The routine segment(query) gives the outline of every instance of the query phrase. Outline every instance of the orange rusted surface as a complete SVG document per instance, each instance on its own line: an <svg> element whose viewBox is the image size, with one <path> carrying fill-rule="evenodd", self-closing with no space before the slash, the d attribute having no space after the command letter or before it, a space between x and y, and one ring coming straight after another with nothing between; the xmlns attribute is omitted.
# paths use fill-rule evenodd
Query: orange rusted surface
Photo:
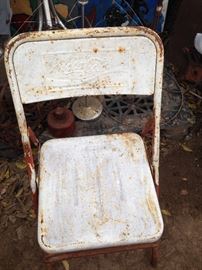
<svg viewBox="0 0 202 270"><path fill-rule="evenodd" d="M36 136L33 130L29 127L28 128L28 132L30 140L34 145L34 146L38 147L39 145L39 141Z"/></svg>
<svg viewBox="0 0 202 270"><path fill-rule="evenodd" d="M98 52L98 49L97 48L93 48L93 52L96 53Z"/></svg>
<svg viewBox="0 0 202 270"><path fill-rule="evenodd" d="M46 254L44 258L44 260L46 263L51 262L55 262L60 261L66 259L82 257L95 256L102 254L114 253L118 252L129 251L137 249L159 248L159 242L156 243L145 244L137 245L131 245L114 247L99 249L89 250L77 252L68 253L56 254Z"/></svg>

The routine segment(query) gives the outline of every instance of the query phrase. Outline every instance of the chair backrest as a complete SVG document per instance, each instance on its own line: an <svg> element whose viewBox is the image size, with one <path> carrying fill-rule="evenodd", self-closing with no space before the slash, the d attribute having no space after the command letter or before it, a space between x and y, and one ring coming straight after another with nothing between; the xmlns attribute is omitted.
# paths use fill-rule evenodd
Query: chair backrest
<svg viewBox="0 0 202 270"><path fill-rule="evenodd" d="M149 95L154 94L155 134L156 139L154 144L156 149L159 143L159 126L161 101L163 58L163 49L161 41L157 34L151 30L143 27L123 27L119 28L97 28L39 32L25 33L18 36L11 40L6 47L5 56L5 63L9 82L23 143L29 146L29 142L26 122L23 108L23 104L56 99L89 95L119 95L123 94L134 95ZM158 161L158 154L159 150L154 150L153 162Z"/></svg>

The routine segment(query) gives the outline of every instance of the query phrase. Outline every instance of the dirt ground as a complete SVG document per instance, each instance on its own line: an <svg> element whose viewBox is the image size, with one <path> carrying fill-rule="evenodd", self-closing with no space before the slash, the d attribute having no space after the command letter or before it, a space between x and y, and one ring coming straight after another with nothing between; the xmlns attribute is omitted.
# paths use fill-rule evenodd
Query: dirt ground
<svg viewBox="0 0 202 270"><path fill-rule="evenodd" d="M169 20L168 30L172 29L169 36L168 47L167 45L166 51L167 57L169 62L173 63L175 67L178 67L178 71L183 71L187 63L187 59L183 51L184 47L192 48L194 40L196 33L201 32L201 20L202 0L191 0L193 1L188 0L174 1L172 0L173 4L173 10L169 10L172 12L172 16ZM178 2L179 8L176 15L175 11L175 6ZM174 17L176 17L176 19L173 24Z"/></svg>
<svg viewBox="0 0 202 270"><path fill-rule="evenodd" d="M202 147L201 132L192 136L191 140L182 143L170 141L163 142L160 168L161 192L160 201L164 219L165 227L161 243L160 253L161 253L159 264L157 269L172 270L198 270L202 269L202 200L201 196L202 192ZM46 269L42 259L42 253L37 243L36 234L36 220L31 209L30 200L30 194L26 194L26 201L21 202L19 207L19 200L17 200L17 207L18 215L14 218L10 217L1 229L0 254L0 270L41 270ZM136 251L110 255L103 255L91 258L74 259L70 260L70 270L102 270L152 269L149 263L150 257L149 251ZM7 164L11 173L6 175L7 179L1 180L5 184L13 174L18 175L17 181L27 181L26 170L18 164L11 162ZM18 189L16 196L13 196L13 204L16 203L16 197L20 198L20 193L25 192ZM1 212L4 205L3 200L0 200L1 206ZM60 265L55 265L54 269L62 269ZM28 211L24 210L23 207L28 207ZM167 146L171 143L171 147Z"/></svg>

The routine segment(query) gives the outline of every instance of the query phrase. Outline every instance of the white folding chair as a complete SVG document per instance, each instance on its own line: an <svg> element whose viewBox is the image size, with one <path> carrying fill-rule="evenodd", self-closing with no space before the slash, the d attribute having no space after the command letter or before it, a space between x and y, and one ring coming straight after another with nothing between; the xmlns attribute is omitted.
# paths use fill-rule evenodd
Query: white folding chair
<svg viewBox="0 0 202 270"><path fill-rule="evenodd" d="M139 248L152 248L152 265L157 263L157 252L159 240L163 231L163 223L157 195L159 184L159 128L161 104L163 57L163 49L161 41L157 34L147 28L139 27L102 28L78 30L52 31L21 34L10 41L6 48L5 61L8 78L21 134L25 157L28 167L33 195L36 203L38 193L38 242L42 249L47 253L45 262L49 263L74 257L87 256L104 253L128 250ZM42 146L40 151L39 170L36 174L30 140L31 129L27 127L23 104L66 98L93 95L154 95L154 109L153 116L154 126L151 165L148 161L143 140L138 134L132 133L112 134L47 140Z"/></svg>

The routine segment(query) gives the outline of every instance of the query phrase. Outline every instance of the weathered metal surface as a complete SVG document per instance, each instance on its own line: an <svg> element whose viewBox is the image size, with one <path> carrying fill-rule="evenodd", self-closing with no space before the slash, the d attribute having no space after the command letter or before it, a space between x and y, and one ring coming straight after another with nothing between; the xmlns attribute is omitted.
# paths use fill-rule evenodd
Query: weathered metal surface
<svg viewBox="0 0 202 270"><path fill-rule="evenodd" d="M154 111L155 121L153 151L152 167L155 180L158 186L159 180L158 170L159 162L159 127L160 119L161 101L163 58L163 47L159 36L151 30L143 27L116 27L112 28L103 28L75 30L38 32L21 34L10 41L7 46L5 52L5 63L19 126L22 136L22 143L30 146L27 131L26 121L22 105L22 103L26 103L65 97L76 95L100 95L104 93L111 94L150 94L154 92ZM68 69L64 70L69 63L64 64L63 57L68 61L68 58L73 59L70 52L70 47L79 54L79 46L77 41L82 41L83 56L80 50L80 58L72 61L75 64L70 71L72 71L74 80L72 85L74 90L69 91L69 84L67 87L68 74ZM105 63L101 61L96 67L97 71L101 72L101 77L97 77L95 81L91 81L89 75L89 68L101 53L104 57L108 66L104 67ZM57 74L58 69L63 76L50 78L51 74ZM107 77L108 71L113 80L99 80ZM78 88L77 79L80 75L81 82L79 82L81 88ZM45 78L41 77L48 72L50 72L49 77ZM47 58L47 64L44 60L41 67L41 59ZM100 46L101 43L105 47L104 52ZM111 56L108 61L105 52ZM54 49L58 54L54 58ZM59 85L54 85L57 78ZM45 49L51 50L49 55ZM108 44L112 51L107 50ZM58 62L63 65L57 67ZM49 63L51 63L52 70L50 70ZM113 66L114 73L110 73ZM82 66L76 64L80 61ZM38 56L39 52L41 56L40 60ZM78 74L74 71L78 69ZM88 78L87 82L83 79ZM47 85L47 78L49 78Z"/></svg>
<svg viewBox="0 0 202 270"><path fill-rule="evenodd" d="M156 248L159 246L159 242L155 242L157 243L138 244L135 245L119 246L107 248L97 249L89 250L85 250L78 252L72 252L56 254L46 254L44 259L46 263L50 262L54 262L59 261L66 259L75 258L81 257L94 256L102 254L116 253L118 252L129 251L137 249L147 249Z"/></svg>
<svg viewBox="0 0 202 270"><path fill-rule="evenodd" d="M163 224L153 180L141 137L132 133L126 133L117 135L107 135L80 137L74 138L51 140L42 145L40 161L39 202L39 210L38 239L41 247L49 253L73 251L106 247L155 242L160 238L163 228Z"/></svg>
<svg viewBox="0 0 202 270"><path fill-rule="evenodd" d="M117 246L130 249L134 243L138 247L153 247L162 234L163 224L152 176L158 186L159 146L159 130L161 103L163 57L163 47L158 35L152 31L142 27L134 28L108 28L44 32L23 34L10 41L6 48L5 57L6 68L24 148L25 158L28 165L34 198L37 203L36 189L37 181L24 111L23 104L44 100L74 96L113 94L154 94L154 132L152 166L152 175L149 167L143 143L140 137L134 134L92 136L53 140L44 144L41 151L40 170L38 233L39 242L44 251L58 253L63 252L81 250L87 255L91 253L83 249L106 247L110 251ZM79 41L83 50L79 51ZM75 53L79 58L72 58ZM94 69L87 69L94 64Z"/></svg>
<svg viewBox="0 0 202 270"><path fill-rule="evenodd" d="M92 37L92 30L79 30L75 31L73 36L71 30L62 32L49 32L48 37L45 33L45 39L38 33L31 34L20 40L22 42L16 42L15 54L13 58L16 75L22 100L25 103L57 98L86 95L91 94L97 95L106 94L152 94L154 90L155 69L156 61L156 48L154 43L148 38L144 36L137 37L133 35L134 29L127 33L124 29L120 31L121 37L113 36L113 33L119 33L112 28L101 30L96 28L95 37ZM34 76L35 80L29 80ZM26 67L32 66L32 69ZM69 32L69 37L66 33ZM83 38L84 36L89 38Z"/></svg>
<svg viewBox="0 0 202 270"><path fill-rule="evenodd" d="M155 67L156 63L156 49L154 44L148 39L144 37L125 37L121 37L77 39L47 41L27 42L16 48L15 54L13 60L21 96L23 103L35 102L45 100L87 95L124 94L152 94L154 91ZM29 80L34 76L35 80Z"/></svg>
<svg viewBox="0 0 202 270"><path fill-rule="evenodd" d="M75 129L75 119L73 114L71 110L70 110L65 107L56 107L55 109L49 112L47 119L49 129L51 133L54 137L61 138L74 135L73 134Z"/></svg>
<svg viewBox="0 0 202 270"><path fill-rule="evenodd" d="M30 141L32 142L34 146L38 148L40 144L40 143L37 137L36 136L36 135L33 130L29 127L28 128L28 133Z"/></svg>

